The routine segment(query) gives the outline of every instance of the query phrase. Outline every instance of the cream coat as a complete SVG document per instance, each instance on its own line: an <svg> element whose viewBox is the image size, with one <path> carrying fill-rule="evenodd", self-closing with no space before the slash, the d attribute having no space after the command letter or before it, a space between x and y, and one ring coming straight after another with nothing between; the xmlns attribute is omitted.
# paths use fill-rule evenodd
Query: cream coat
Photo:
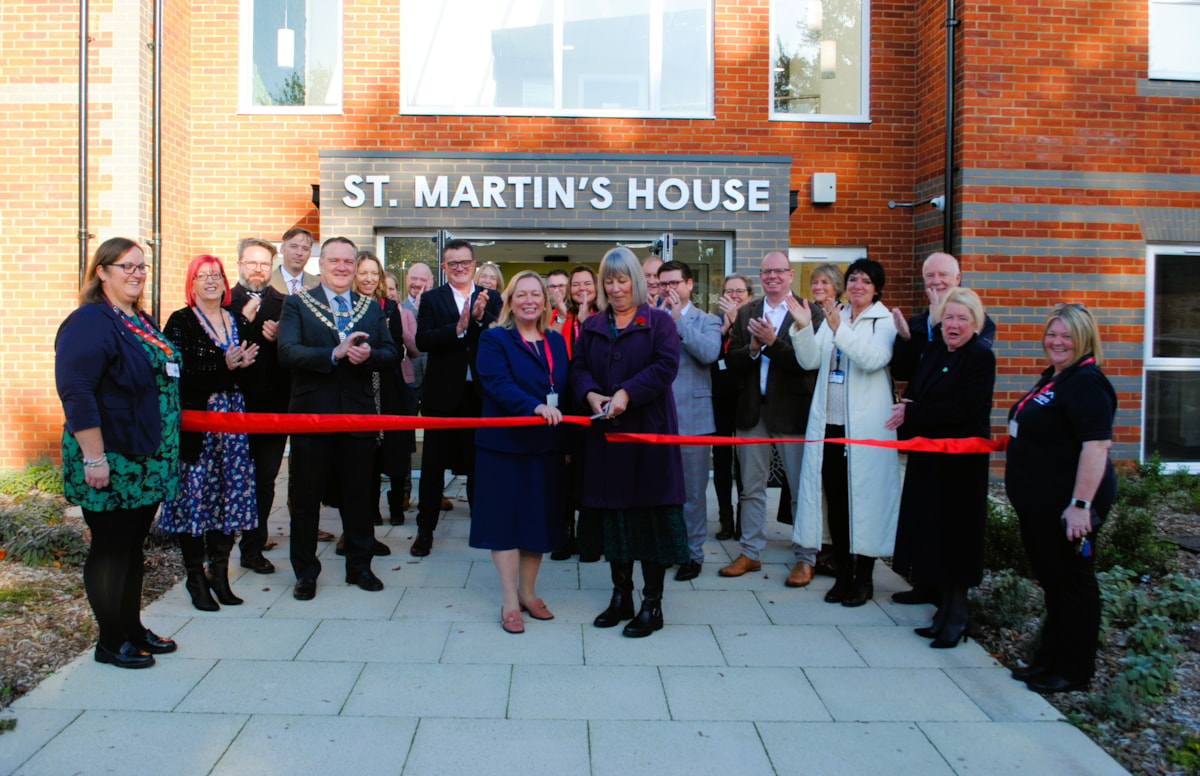
<svg viewBox="0 0 1200 776"><path fill-rule="evenodd" d="M794 324L789 332L798 364L805 369L819 369L805 437L818 440L824 436L831 355L835 346L842 350L842 369L846 372L847 398L846 437L895 440L896 432L883 429L893 403L893 387L888 368L896 332L889 309L876 301L849 325L849 307L842 310L841 323L835 336L828 325L821 325L815 336L811 325L799 330ZM892 449L849 444L849 512L851 553L877 557L893 554L901 489L898 454ZM822 469L824 445L808 444L804 452L792 541L800 546L813 547L822 545Z"/></svg>

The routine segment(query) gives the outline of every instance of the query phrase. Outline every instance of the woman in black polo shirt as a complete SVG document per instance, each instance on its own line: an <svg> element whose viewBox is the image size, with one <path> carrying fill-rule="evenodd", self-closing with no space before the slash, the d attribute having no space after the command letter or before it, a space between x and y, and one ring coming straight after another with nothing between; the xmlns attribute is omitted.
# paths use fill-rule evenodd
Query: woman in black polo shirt
<svg viewBox="0 0 1200 776"><path fill-rule="evenodd" d="M1043 349L1050 364L1036 385L1010 409L1005 489L1019 518L1023 542L1045 596L1046 614L1038 649L1027 667L1012 673L1036 692L1051 693L1085 689L1093 675L1101 611L1094 566L1095 535L1116 497L1116 476L1109 458L1117 399L1113 388L1099 367L1100 345L1095 319L1082 304L1057 304L1043 327Z"/></svg>

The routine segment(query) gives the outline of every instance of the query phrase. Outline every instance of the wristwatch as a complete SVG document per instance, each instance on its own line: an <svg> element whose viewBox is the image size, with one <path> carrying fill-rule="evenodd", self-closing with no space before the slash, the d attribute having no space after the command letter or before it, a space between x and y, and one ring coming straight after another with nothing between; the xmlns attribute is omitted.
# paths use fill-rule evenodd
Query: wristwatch
<svg viewBox="0 0 1200 776"><path fill-rule="evenodd" d="M1083 499L1077 498L1072 498L1070 505L1071 506L1087 510L1091 509L1091 502Z"/></svg>

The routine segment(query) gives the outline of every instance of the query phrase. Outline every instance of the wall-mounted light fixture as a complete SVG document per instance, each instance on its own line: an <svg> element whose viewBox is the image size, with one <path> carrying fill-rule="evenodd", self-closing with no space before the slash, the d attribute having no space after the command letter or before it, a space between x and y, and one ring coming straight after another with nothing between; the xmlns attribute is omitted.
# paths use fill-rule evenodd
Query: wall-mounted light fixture
<svg viewBox="0 0 1200 776"><path fill-rule="evenodd" d="M294 68L294 57L295 35L294 31L288 27L287 18L287 6L288 0L284 0L284 26L277 31L277 66L283 68Z"/></svg>

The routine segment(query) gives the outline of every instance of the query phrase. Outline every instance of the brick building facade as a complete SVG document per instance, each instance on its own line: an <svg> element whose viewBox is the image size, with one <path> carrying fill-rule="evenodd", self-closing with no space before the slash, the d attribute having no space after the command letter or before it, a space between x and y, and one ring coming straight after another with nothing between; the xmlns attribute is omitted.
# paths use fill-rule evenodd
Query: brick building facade
<svg viewBox="0 0 1200 776"><path fill-rule="evenodd" d="M427 105L411 56L433 2L287 0L293 21L266 20L266 0L163 1L160 296L161 318L182 305L184 267L199 252L231 258L240 236L277 237L296 224L325 237L343 233L390 256L389 240L422 242L440 229L481 241L481 260L511 241L546 244L538 260L576 261L569 243L647 242L666 232L679 236L681 253L715 278L730 270L752 270L767 248L791 249L792 258L865 254L885 263L889 280L883 301L910 311L921 303L919 261L943 242L943 213L928 206L890 209L888 201L924 202L945 192L947 3L852 0L666 0L649 4L648 39L613 34L615 19L575 28L582 3L546 0L546 19L491 32L495 106ZM1175 462L1200 462L1200 378L1198 274L1186 259L1200 238L1200 80L1152 77L1152 6L1184 6L1167 0L998 4L962 0L954 5L953 251L999 325L996 407L1007 408L1041 370L1040 323L1054 301L1084 301L1101 320L1108 372L1120 395L1116 454L1125 459L1143 455L1143 431ZM57 454L62 415L53 388L53 338L79 287L78 178L79 4L7 4L0 11L0 100L4 101L0 233L26 270L0 286L0 354L6 379L0 391L0 468ZM105 237L152 237L154 1L106 0L88 4L88 256ZM550 34L561 50L610 49L623 61L648 59L651 78L603 78L600 69L576 79L584 97L568 95L570 63L556 59L551 80L524 77L516 90L532 109L503 108L506 74L530 66L529 42ZM803 55L778 56L793 17L818 37L842 30L827 65L824 40L805 77ZM285 59L282 30L299 27L292 62L306 61L302 106L281 106L298 81L270 81ZM813 173L836 175L836 201L814 204ZM465 32L445 39L462 61L481 58ZM860 112L813 108L858 96ZM607 178L611 204L594 205L596 178ZM316 65L327 37L335 41L330 67ZM426 61L437 66L444 51L431 45ZM681 75L675 48L690 51ZM280 48L262 60L263 39ZM452 29L472 27L460 13ZM445 175L445 205L435 189Z"/></svg>

